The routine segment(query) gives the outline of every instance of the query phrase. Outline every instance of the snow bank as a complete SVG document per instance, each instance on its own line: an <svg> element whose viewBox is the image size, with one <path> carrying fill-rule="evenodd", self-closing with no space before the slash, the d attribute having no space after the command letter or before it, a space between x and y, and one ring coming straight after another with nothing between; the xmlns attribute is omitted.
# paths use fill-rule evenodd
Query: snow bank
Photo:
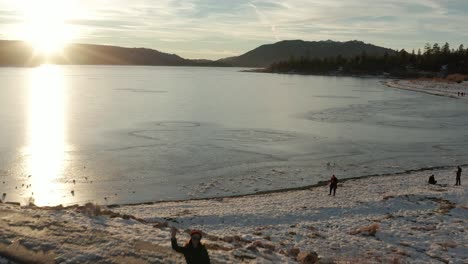
<svg viewBox="0 0 468 264"><path fill-rule="evenodd" d="M462 186L454 186L455 172L451 170L433 171L422 171L409 174L364 178L341 182L334 197L328 195L327 187L317 187L311 189L232 198L170 202L108 208L88 209L83 207L51 208L20 207L8 204L0 204L0 256L17 256L20 252L52 262L69 263L183 263L183 259L171 250L169 236L170 226L176 226L181 230L178 236L181 244L188 238L187 230L193 228L201 229L205 232L204 241L214 263L296 263L298 259L315 259L315 251L323 264L349 260L358 263L468 263L468 257L468 196L466 184L462 178ZM427 185L429 174L435 174L436 180L442 185Z"/></svg>
<svg viewBox="0 0 468 264"><path fill-rule="evenodd" d="M454 98L468 100L468 95L460 96L459 93L464 92L464 93L468 92L468 82L457 83L453 82L447 82L435 81L422 79L420 80L397 80L385 81L384 84L390 87L426 93L434 95L451 97Z"/></svg>

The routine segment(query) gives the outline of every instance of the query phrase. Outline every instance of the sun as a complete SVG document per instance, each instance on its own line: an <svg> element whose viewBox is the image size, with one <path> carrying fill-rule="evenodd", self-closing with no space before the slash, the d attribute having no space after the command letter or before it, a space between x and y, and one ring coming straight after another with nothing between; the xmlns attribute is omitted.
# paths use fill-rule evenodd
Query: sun
<svg viewBox="0 0 468 264"><path fill-rule="evenodd" d="M23 24L21 28L21 38L31 44L36 53L43 55L52 55L61 52L64 47L67 43L71 42L74 36L72 27L67 23L67 19L71 18L73 14L72 1L64 0L27 0L25 1L20 1L20 7L23 17Z"/></svg>

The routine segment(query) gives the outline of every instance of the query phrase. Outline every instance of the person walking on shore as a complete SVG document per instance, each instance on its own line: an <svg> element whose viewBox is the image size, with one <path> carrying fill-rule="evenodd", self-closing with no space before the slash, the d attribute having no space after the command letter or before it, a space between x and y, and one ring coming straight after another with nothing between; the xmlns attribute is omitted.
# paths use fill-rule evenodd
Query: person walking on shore
<svg viewBox="0 0 468 264"><path fill-rule="evenodd" d="M457 166L456 179L456 184L454 185L461 185L461 174L462 170L460 166Z"/></svg>
<svg viewBox="0 0 468 264"><path fill-rule="evenodd" d="M330 196L333 190L333 195L334 197L336 192L338 181L338 180L335 175L332 175L331 179L330 180L330 189L329 194Z"/></svg>
<svg viewBox="0 0 468 264"><path fill-rule="evenodd" d="M207 250L203 244L201 244L202 232L198 230L192 230L190 234L190 239L182 248L178 245L176 236L177 230L175 227L171 227L171 243L173 250L184 255L187 264L210 264L210 259Z"/></svg>

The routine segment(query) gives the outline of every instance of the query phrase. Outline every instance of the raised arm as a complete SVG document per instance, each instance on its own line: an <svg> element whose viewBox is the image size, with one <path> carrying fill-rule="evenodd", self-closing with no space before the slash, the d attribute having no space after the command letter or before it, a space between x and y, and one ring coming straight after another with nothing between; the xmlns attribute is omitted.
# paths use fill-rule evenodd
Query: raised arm
<svg viewBox="0 0 468 264"><path fill-rule="evenodd" d="M181 253L184 253L185 249L184 247L180 247L177 242L176 236L177 230L175 227L171 227L171 245L174 251Z"/></svg>

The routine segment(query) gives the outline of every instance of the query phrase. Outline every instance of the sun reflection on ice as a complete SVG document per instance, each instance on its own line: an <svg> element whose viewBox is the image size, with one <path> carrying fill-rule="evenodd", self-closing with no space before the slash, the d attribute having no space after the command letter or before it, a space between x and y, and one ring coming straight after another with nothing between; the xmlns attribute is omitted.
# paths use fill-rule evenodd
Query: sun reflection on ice
<svg viewBox="0 0 468 264"><path fill-rule="evenodd" d="M40 206L60 204L65 201L64 196L70 195L69 191L63 183L63 177L66 141L65 121L66 103L66 87L62 70L59 66L43 65L32 70L30 78L29 89L29 129L28 134L29 144L27 150L29 157L28 163L29 181L31 185L29 194L35 204Z"/></svg>

